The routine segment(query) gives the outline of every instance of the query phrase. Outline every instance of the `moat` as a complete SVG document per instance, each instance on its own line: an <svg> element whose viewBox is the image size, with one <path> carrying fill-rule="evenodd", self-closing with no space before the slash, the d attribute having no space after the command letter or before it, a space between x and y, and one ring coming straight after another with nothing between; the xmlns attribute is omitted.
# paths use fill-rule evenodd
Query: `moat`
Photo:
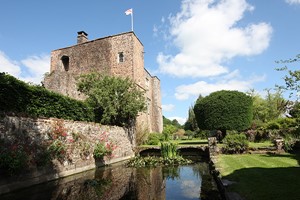
<svg viewBox="0 0 300 200"><path fill-rule="evenodd" d="M71 200L75 199L110 200L146 200L150 199L165 200L174 200L178 199L182 200L215 199L220 199L216 185L212 177L209 172L209 168L207 162L200 162L191 165L148 168L126 168L123 163L116 164L111 166L99 168L65 178L31 187L1 196L1 200L41 199L45 200L49 199L58 199Z"/></svg>

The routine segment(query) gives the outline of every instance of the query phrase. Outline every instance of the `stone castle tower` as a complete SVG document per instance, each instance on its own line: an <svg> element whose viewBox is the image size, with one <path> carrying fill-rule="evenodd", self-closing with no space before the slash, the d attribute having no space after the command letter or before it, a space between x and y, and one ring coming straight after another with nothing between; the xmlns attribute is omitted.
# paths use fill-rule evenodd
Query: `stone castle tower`
<svg viewBox="0 0 300 200"><path fill-rule="evenodd" d="M144 67L144 49L143 45L133 32L128 32L88 41L88 34L83 31L79 31L77 38L77 44L72 46L55 50L51 52L51 62L50 75L45 78L44 84L47 89L54 91L73 98L82 100L86 97L77 91L76 82L75 77L84 74L97 71L98 72L108 74L112 76L129 77L142 89L146 91L147 107L147 111L144 113L140 113L137 120L138 125L142 126L152 132L162 132L163 125L162 122L162 113L160 87L160 81L156 76L152 76Z"/></svg>

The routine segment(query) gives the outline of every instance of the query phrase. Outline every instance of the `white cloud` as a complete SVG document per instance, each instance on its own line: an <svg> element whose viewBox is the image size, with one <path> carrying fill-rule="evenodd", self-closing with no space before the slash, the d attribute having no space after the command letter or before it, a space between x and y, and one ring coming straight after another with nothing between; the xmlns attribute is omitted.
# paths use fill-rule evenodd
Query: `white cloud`
<svg viewBox="0 0 300 200"><path fill-rule="evenodd" d="M295 4L300 4L300 0L285 0L285 2L292 5Z"/></svg>
<svg viewBox="0 0 300 200"><path fill-rule="evenodd" d="M169 33L175 46L179 51L176 55L161 53L157 56L157 61L161 72L181 77L207 77L220 75L229 72L228 68L222 65L236 56L247 56L259 54L265 50L268 46L270 41L272 31L272 27L266 23L250 24L245 27L238 27L237 24L242 18L246 11L251 11L255 9L244 0L224 0L220 1L214 0L187 0L182 3L181 11L174 16L169 17L170 26Z"/></svg>
<svg viewBox="0 0 300 200"><path fill-rule="evenodd" d="M187 119L182 117L174 116L172 117L168 117L168 119L172 120L176 119L177 120L179 124L183 125L186 121Z"/></svg>
<svg viewBox="0 0 300 200"><path fill-rule="evenodd" d="M24 81L33 83L38 84L42 81L44 73L48 72L50 69L50 55L31 56L27 58L20 61L15 61L10 59L4 52L0 51L0 68L1 72L7 72L7 73L16 77Z"/></svg>
<svg viewBox="0 0 300 200"><path fill-rule="evenodd" d="M39 56L31 56L21 61L22 64L28 69L29 73L29 75L25 77L22 77L23 80L31 82L38 84L42 81L43 77L44 74L50 70L50 56L48 55L43 55Z"/></svg>
<svg viewBox="0 0 300 200"><path fill-rule="evenodd" d="M195 96L198 97L200 93L202 96L206 96L213 92L221 90L236 90L244 92L252 88L253 88L253 84L264 80L266 76L257 77L259 76L253 76L251 77L247 80L240 80L238 71L234 71L234 72L227 76L222 77L220 80L213 83L209 83L204 81L199 81L195 83L187 85L182 85L177 87L176 90L175 95L176 99L181 100L186 100L190 98Z"/></svg>
<svg viewBox="0 0 300 200"><path fill-rule="evenodd" d="M4 52L0 51L0 68L1 72L6 72L14 76L18 77L21 73L21 69L17 62L9 59Z"/></svg>
<svg viewBox="0 0 300 200"><path fill-rule="evenodd" d="M167 105L162 105L162 107L163 111L168 112L170 112L174 110L175 106L176 105L170 104L165 104Z"/></svg>

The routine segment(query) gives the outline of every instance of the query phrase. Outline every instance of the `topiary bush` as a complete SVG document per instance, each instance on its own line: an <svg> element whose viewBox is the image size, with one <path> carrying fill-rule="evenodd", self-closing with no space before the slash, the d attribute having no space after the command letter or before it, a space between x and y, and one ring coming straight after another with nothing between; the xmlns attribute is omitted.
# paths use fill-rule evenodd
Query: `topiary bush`
<svg viewBox="0 0 300 200"><path fill-rule="evenodd" d="M231 153L229 154L238 153L242 153L248 150L249 144L249 140L248 142L247 138L245 134L239 134L233 133L235 134L228 134L223 140L224 148L223 146L223 151L226 153Z"/></svg>
<svg viewBox="0 0 300 200"><path fill-rule="evenodd" d="M251 125L253 114L253 102L252 98L244 93L237 91L231 91L223 90L221 91L213 92L208 96L204 97L199 97L196 102L194 107L194 111L197 122L200 129L205 130L218 130L222 131L222 136L220 139L226 135L226 130L235 130L242 131L250 127Z"/></svg>

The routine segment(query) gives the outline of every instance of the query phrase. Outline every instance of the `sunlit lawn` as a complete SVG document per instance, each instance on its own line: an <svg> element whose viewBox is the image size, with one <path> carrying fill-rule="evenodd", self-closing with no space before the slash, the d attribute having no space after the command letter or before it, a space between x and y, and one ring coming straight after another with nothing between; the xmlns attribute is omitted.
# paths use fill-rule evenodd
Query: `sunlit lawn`
<svg viewBox="0 0 300 200"><path fill-rule="evenodd" d="M300 157L300 153L294 154L285 153L277 155L269 154L254 154L232 155L219 155L216 165L220 170L223 179L226 179L237 182L228 187L229 191L233 191L238 193L247 200L287 199L292 200L300 199L300 166L299 168Z"/></svg>
<svg viewBox="0 0 300 200"><path fill-rule="evenodd" d="M261 142L249 142L249 148L261 148L268 147L272 147L275 145L270 141L265 141ZM218 148L219 146L220 148L224 146L224 144L220 143L222 144L218 144Z"/></svg>

